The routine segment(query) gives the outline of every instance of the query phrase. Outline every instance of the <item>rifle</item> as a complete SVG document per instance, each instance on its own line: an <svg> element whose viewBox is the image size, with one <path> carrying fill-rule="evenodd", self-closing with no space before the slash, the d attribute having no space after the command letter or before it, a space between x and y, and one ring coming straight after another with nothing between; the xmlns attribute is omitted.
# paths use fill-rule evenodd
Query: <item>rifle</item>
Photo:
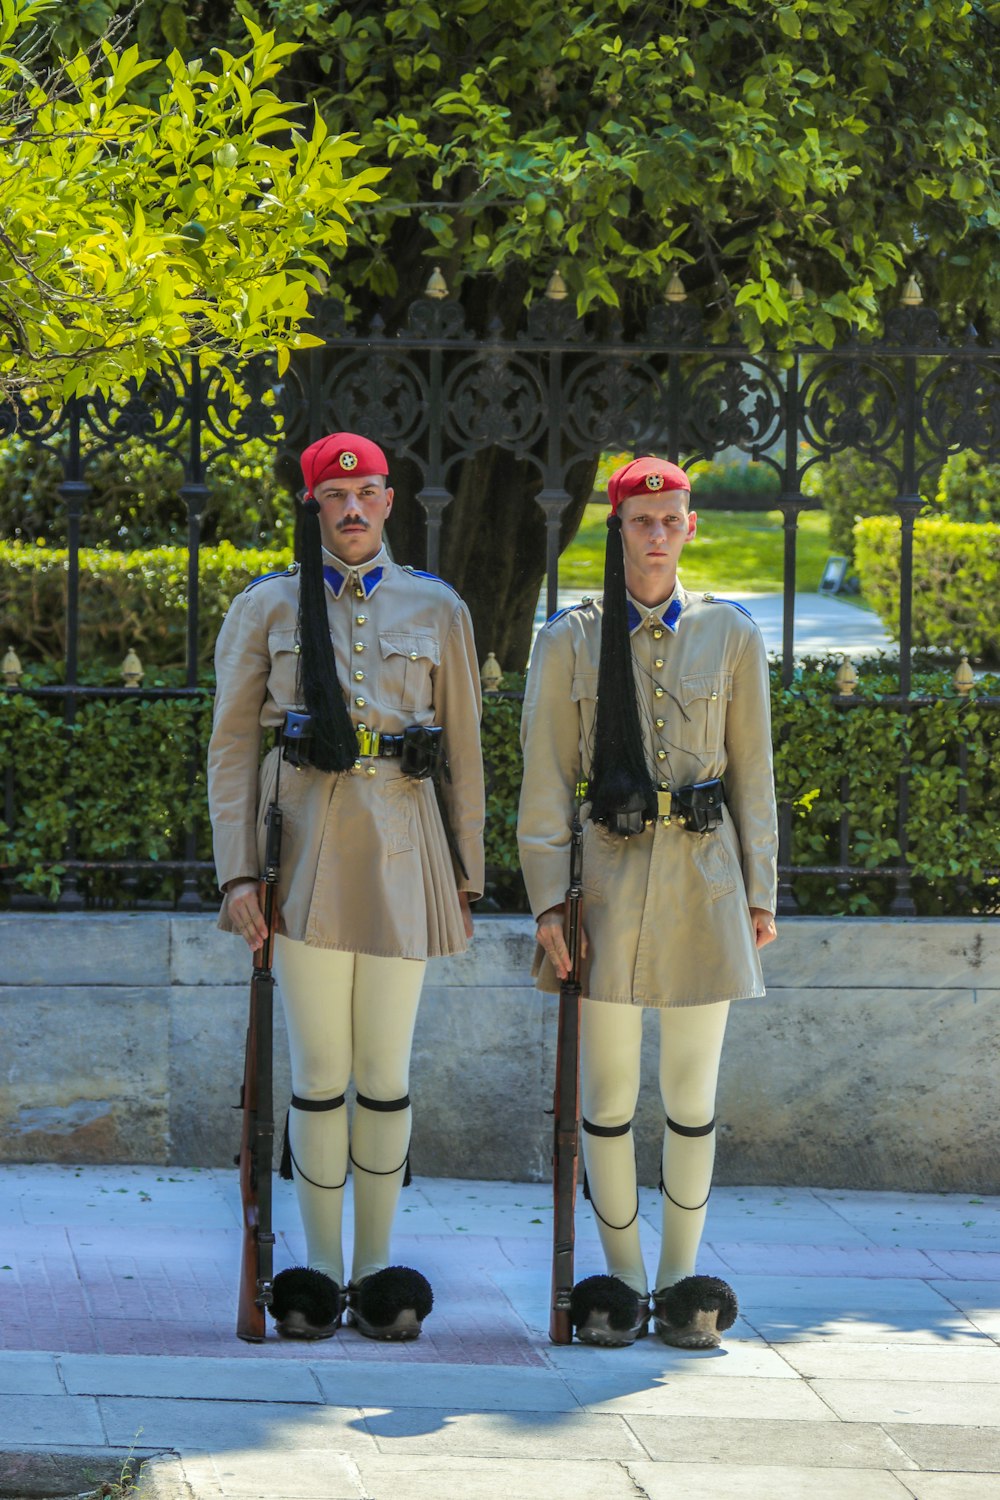
<svg viewBox="0 0 1000 1500"><path fill-rule="evenodd" d="M553 1182L554 1207L551 1299L549 1337L554 1344L570 1344L573 1336L570 1308L574 1277L575 1212L578 1160L579 1062L580 1007L581 993L582 831L578 806L571 827L570 878L566 898L567 923L566 934L571 969L560 987L554 1102Z"/></svg>
<svg viewBox="0 0 1000 1500"><path fill-rule="evenodd" d="M272 1087L273 995L272 953L276 914L276 890L279 870L282 818L276 794L266 814L266 848L263 893L263 914L267 929L266 941L253 955L243 1086L241 1090L242 1128L238 1162L243 1214L243 1234L236 1329L238 1338L258 1344L266 1338L265 1309L270 1306L273 1271L272 1180L274 1125Z"/></svg>

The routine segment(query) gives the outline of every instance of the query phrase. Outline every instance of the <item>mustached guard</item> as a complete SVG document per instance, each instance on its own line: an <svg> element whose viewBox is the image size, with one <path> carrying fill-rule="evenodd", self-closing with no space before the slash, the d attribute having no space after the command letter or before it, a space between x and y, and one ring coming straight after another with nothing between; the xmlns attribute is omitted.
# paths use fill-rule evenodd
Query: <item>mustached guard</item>
<svg viewBox="0 0 1000 1500"><path fill-rule="evenodd" d="M303 451L300 459L305 487L299 538L300 585L298 626L300 646L298 691L312 720L311 762L319 771L336 772L347 770L357 759L357 740L337 670L328 621L319 517L321 506L314 496L314 489L325 480L373 475L387 477L388 467L384 452L374 443L358 434L338 433L320 439Z"/></svg>
<svg viewBox="0 0 1000 1500"><path fill-rule="evenodd" d="M628 618L620 506L626 499L639 495L651 496L677 490L690 491L688 476L677 466L652 457L642 457L618 469L609 479L608 492L612 512L608 519L598 693L590 785L591 819L623 837L638 831L656 815L656 786L647 762L637 699Z"/></svg>

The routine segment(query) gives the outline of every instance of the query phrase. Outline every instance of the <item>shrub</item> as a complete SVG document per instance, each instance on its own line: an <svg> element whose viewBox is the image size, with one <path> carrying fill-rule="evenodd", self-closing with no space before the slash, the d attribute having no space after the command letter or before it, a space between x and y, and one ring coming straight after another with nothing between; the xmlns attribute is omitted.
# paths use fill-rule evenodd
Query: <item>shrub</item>
<svg viewBox="0 0 1000 1500"><path fill-rule="evenodd" d="M997 787L1000 758L1000 708L978 700L1000 690L1000 679L984 679L969 699L957 697L945 672L917 674L915 691L944 695L940 702L901 709L874 696L895 691L895 680L878 664L860 668L862 704L845 710L833 702L835 661L805 670L791 689L782 689L776 672L771 680L778 793L793 804L792 862L799 865L839 864L842 810L849 817L848 860L863 871L897 859L898 777L909 767L909 854L918 909L927 915L1000 910L999 883L985 872L1000 863L1000 811ZM196 830L198 859L211 858L202 768L211 715L210 687L197 699L160 702L135 698L81 703L73 729L64 727L57 702L0 692L0 759L10 770L14 825L0 824L0 865L16 866L15 889L45 898L56 897L63 879L59 861L72 824L79 859L184 859L189 828ZM483 741L487 768L487 859L491 909L526 909L514 835L520 782L519 699L515 691L484 703ZM877 914L888 909L895 888L892 877L799 876L792 884L804 912ZM180 875L155 871L127 878L112 871L85 873L80 884L91 902L128 906L144 899L171 902L180 891ZM207 870L198 883L205 900L215 901L215 881ZM960 770L960 748L964 743L968 769ZM968 809L963 812L958 794L964 785Z"/></svg>
<svg viewBox="0 0 1000 1500"><path fill-rule="evenodd" d="M894 513L897 487L890 470L883 465L870 461L854 450L848 450L807 470L802 483L803 493L820 502L830 519L830 546L834 553L855 559L854 523L862 517Z"/></svg>
<svg viewBox="0 0 1000 1500"><path fill-rule="evenodd" d="M991 463L973 451L965 450L950 456L942 470L934 504L954 521L980 521L1000 522L1000 463Z"/></svg>
<svg viewBox="0 0 1000 1500"><path fill-rule="evenodd" d="M963 651L992 663L1000 662L1000 524L960 522L944 518L916 520L914 533L913 604L913 638L916 645L941 648L950 652ZM897 518L873 517L856 523L857 565L865 597L881 617L889 631L898 638L900 545L900 524Z"/></svg>
<svg viewBox="0 0 1000 1500"><path fill-rule="evenodd" d="M164 547L143 551L123 552L81 548L79 649L82 680L105 680L119 665L129 647L135 645L150 674L184 664L186 648L188 550L182 547ZM4 645L14 644L26 667L37 661L57 661L65 656L68 553L64 550L19 543L0 543L0 614L5 634ZM199 655L205 665L211 662L215 638L230 600L257 576L289 566L292 551L240 549L226 542L214 548L202 547L199 553Z"/></svg>

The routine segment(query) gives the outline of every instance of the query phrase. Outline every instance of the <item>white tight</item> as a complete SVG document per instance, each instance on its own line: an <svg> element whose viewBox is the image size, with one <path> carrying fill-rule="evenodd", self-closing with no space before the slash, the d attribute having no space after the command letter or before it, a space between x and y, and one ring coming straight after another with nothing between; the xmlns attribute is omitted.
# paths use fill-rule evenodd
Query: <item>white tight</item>
<svg viewBox="0 0 1000 1500"><path fill-rule="evenodd" d="M359 1094L378 1102L399 1101L408 1094L410 1052L425 968L422 961L379 957L315 948L279 935L276 939L274 965L283 1001L290 1048L293 1093L302 1100L325 1101L344 1094L352 1074ZM308 1265L345 1284L341 1230L343 1203L349 1156L353 1165L355 1222L352 1278L355 1282L390 1263L389 1242L406 1163L411 1129L410 1107L384 1112L355 1105L349 1144L346 1105L317 1112L294 1108L289 1111L289 1133L298 1200L306 1236Z"/></svg>
<svg viewBox="0 0 1000 1500"><path fill-rule="evenodd" d="M672 1124L697 1130L713 1121L718 1073L729 1003L721 1003L660 1010L659 1084L664 1110ZM639 1090L643 1008L583 1000L581 1028L581 1114L590 1124L607 1129L627 1125L633 1117ZM715 1132L687 1136L667 1126L662 1151L663 1198L661 1252L654 1288L658 1291L693 1273L705 1221L715 1155ZM635 1157L632 1133L597 1135L581 1130L586 1172L608 1270L645 1297L648 1286L639 1240Z"/></svg>

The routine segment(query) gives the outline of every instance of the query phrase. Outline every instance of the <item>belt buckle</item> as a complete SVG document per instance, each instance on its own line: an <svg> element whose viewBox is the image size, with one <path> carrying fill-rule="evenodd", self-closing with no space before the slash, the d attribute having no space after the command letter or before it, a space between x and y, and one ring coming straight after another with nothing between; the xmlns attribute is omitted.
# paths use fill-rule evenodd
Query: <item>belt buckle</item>
<svg viewBox="0 0 1000 1500"><path fill-rule="evenodd" d="M363 757L373 757L379 755L380 743L380 735L378 731L358 728L357 735L359 754Z"/></svg>
<svg viewBox="0 0 1000 1500"><path fill-rule="evenodd" d="M672 810L672 792L667 788L660 787L657 791L657 816L666 824L670 823Z"/></svg>

